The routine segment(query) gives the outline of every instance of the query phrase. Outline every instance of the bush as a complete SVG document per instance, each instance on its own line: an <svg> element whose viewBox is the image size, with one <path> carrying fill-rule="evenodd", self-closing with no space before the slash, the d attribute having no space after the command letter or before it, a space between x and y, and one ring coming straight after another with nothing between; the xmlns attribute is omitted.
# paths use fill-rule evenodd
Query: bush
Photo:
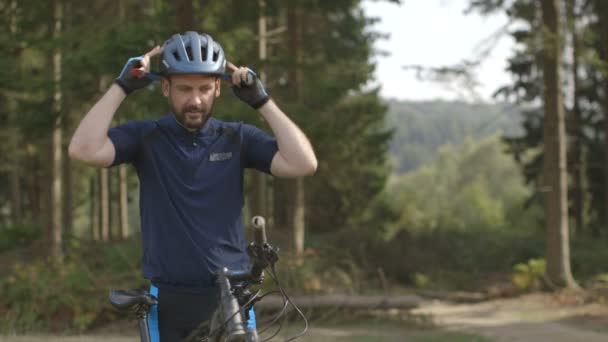
<svg viewBox="0 0 608 342"><path fill-rule="evenodd" d="M348 257L340 257L331 252L308 249L299 261L294 255L285 254L281 256L281 260L277 265L277 275L281 284L290 294L321 293L352 292L359 291L361 288L363 273L359 267ZM264 289L269 290L274 288L275 284L268 275L267 280L264 284Z"/></svg>
<svg viewBox="0 0 608 342"><path fill-rule="evenodd" d="M0 252L2 252L14 248L27 245L41 237L41 229L35 225L27 224L20 224L16 225L4 227L0 227Z"/></svg>
<svg viewBox="0 0 608 342"><path fill-rule="evenodd" d="M57 332L74 331L81 332L99 323L116 318L117 314L110 306L107 298L109 290L115 288L133 288L144 284L140 270L140 249L138 240L130 240L118 243L106 244L88 242L82 245L73 243L69 254L61 264L49 262L42 257L27 262L15 261L8 275L0 280L0 333L19 333L29 331L50 331Z"/></svg>
<svg viewBox="0 0 608 342"><path fill-rule="evenodd" d="M542 288L546 271L546 264L545 259L531 259L526 263L518 263L513 267L512 282L519 290L528 291L537 291Z"/></svg>
<svg viewBox="0 0 608 342"><path fill-rule="evenodd" d="M485 281L491 274L511 274L513 265L534 258L542 257L544 252L544 237L539 234L528 234L512 232L490 231L438 231L408 233L404 231L395 236L389 243L379 244L368 254L373 256L376 265L382 265L389 277L409 283L415 284L415 273L423 274L429 277L432 283L453 279L461 286L466 285L464 281L467 277L472 288L476 285ZM454 289L465 290L460 287Z"/></svg>

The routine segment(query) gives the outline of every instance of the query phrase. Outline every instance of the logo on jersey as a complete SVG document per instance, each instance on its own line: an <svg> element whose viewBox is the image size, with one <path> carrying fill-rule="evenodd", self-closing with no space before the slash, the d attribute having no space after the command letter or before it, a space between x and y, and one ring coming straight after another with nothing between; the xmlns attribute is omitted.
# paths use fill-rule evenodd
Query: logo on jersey
<svg viewBox="0 0 608 342"><path fill-rule="evenodd" d="M220 161L227 160L232 158L232 152L223 152L219 153L211 153L209 157L209 160L213 162L214 161Z"/></svg>

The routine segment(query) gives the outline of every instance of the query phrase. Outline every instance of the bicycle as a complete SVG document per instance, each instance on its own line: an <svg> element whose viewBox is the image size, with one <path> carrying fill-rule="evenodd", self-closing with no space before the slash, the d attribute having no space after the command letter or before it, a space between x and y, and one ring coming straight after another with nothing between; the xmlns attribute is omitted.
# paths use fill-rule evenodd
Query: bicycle
<svg viewBox="0 0 608 342"><path fill-rule="evenodd" d="M305 328L301 333L286 340L292 341L304 335L308 328L308 321L299 308L294 304L281 286L276 276L274 265L279 260L278 249L272 246L267 242L264 217L256 216L252 220L254 235L254 241L249 244L247 249L251 262L250 269L246 271L230 270L224 267L216 273L216 282L219 288L220 301L210 321L203 322L183 341L188 342L259 342L258 330L253 309L255 303L259 301L269 294L279 292L283 297L283 307L280 311L260 333L265 331L283 317L278 330L271 336L262 341L267 341L275 337L281 330L288 304L292 305L305 322ZM141 342L151 342L148 323L148 314L152 306L158 304L156 297L143 288L133 290L113 290L110 294L110 303L120 311L131 311L137 316ZM261 290L252 293L248 286L263 284L265 276L264 269L267 269L280 291L271 291L260 296Z"/></svg>

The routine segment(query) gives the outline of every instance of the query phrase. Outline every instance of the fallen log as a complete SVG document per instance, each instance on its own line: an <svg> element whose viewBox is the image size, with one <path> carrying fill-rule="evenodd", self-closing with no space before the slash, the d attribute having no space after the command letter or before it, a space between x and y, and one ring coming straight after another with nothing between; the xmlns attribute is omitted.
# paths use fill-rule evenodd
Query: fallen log
<svg viewBox="0 0 608 342"><path fill-rule="evenodd" d="M412 295L388 296L375 296L331 294L333 295L310 295L290 297L300 309L318 309L337 308L360 309L412 309L418 307L423 300L420 296ZM277 310L283 308L283 298L278 295L269 295L256 304L256 309L263 310Z"/></svg>
<svg viewBox="0 0 608 342"><path fill-rule="evenodd" d="M419 295L424 298L434 299L453 302L458 303L476 303L486 301L489 299L487 294L479 292L448 291L421 290L416 292Z"/></svg>

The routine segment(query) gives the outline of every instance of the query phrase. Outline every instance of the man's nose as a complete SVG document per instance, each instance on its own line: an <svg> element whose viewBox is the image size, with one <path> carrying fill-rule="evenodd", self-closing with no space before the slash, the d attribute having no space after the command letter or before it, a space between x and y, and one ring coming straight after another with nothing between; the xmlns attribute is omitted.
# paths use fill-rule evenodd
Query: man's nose
<svg viewBox="0 0 608 342"><path fill-rule="evenodd" d="M195 93L191 96L190 102L196 105L199 105L203 103L201 94Z"/></svg>

